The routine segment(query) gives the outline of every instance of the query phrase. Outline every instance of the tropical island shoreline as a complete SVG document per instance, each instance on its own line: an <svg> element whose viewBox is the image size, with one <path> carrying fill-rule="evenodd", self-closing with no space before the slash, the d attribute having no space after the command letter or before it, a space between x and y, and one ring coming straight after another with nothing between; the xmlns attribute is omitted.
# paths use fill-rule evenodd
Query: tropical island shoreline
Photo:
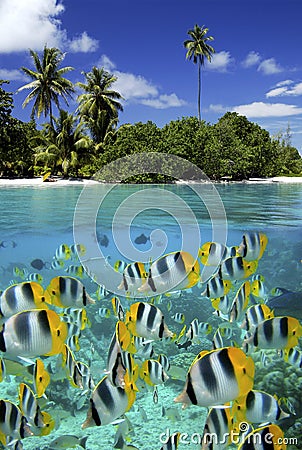
<svg viewBox="0 0 302 450"><path fill-rule="evenodd" d="M0 187L45 187L68 186L79 185L84 186L91 185L104 184L104 182L91 179L79 178L71 178L53 177L47 181L43 181L43 177L35 177L33 178L0 178ZM256 184L269 183L302 183L302 177L296 176L275 176L277 177L259 178L250 178L245 180L237 181L229 179L217 181L218 180L209 180L209 183L217 184L226 183L252 183ZM176 184L204 183L204 180L176 180L175 183Z"/></svg>

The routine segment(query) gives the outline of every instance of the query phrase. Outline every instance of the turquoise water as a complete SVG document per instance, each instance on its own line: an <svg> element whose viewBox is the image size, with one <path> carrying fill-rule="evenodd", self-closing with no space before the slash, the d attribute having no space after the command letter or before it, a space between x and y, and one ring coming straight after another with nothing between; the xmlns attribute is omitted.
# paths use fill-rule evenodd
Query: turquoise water
<svg viewBox="0 0 302 450"><path fill-rule="evenodd" d="M4 290L10 283L23 281L14 275L14 267L25 268L29 273L38 272L43 276L43 284L45 288L52 277L63 274L68 266L79 262L70 261L59 271L48 269L57 248L63 243L72 245L75 235L77 243L84 242L87 249L84 262L93 272L98 272L99 262L105 261L111 268L118 259L148 261L169 252L184 249L195 253L205 241L222 239L229 245L239 245L244 231L264 231L268 237L267 249L259 264L257 272L264 276L267 291L279 286L294 291L302 291L302 184L221 184L204 186L196 185L116 185L92 185L84 188L78 185L65 186L21 187L0 187L0 259L0 289ZM167 429L174 431L202 432L206 409L193 406L184 411L177 405L182 421L162 417L161 406L175 406L172 399L181 392L183 383L170 381L159 387L159 404L153 405L152 391L140 393L134 406L128 414L135 428L131 443L141 449L160 449L159 435ZM67 411L58 422L56 431L48 437L24 439L24 448L47 448L54 436L59 436L67 432L81 436L88 435L87 448L111 449L115 430L113 426L96 427L81 431L80 426L86 416L89 394L83 407L78 409L79 392L65 384L57 381L49 392L50 410ZM92 325L90 329L84 331L79 356L87 362L87 354L92 358L92 374L96 383L102 378L106 363L106 351L114 329L115 321L113 317L96 321L95 316L99 307L111 307L110 296L87 309ZM177 332L182 327L172 322L170 316L176 312L184 312L188 324L196 316L203 321L214 321L207 308L200 307L200 289L173 301L172 311L164 310L168 325ZM102 270L97 275L99 281L115 294L120 295L117 289L121 275L114 273L106 279ZM1 386L7 396L14 401L17 382L12 376L10 381L5 380ZM98 285L86 276L82 280L91 295L95 294ZM49 264L40 271L33 268L30 263L38 258ZM177 357L176 349L164 344L159 349L173 358ZM143 234L147 237L146 243L137 244L133 241ZM143 427L142 411L138 406L144 409L148 419ZM195 356L202 348L197 346L190 350ZM95 354L90 355L90 342L94 342ZM189 447L184 443L179 445L180 449ZM191 443L189 448L200 448ZM122 299L126 307L128 300ZM188 362L183 364L189 369Z"/></svg>
<svg viewBox="0 0 302 450"><path fill-rule="evenodd" d="M79 239L83 236L92 247L98 247L95 255L107 257L112 265L121 256L128 260L143 260L154 259L162 254L180 249L186 237L189 248L194 250L199 244L213 239L213 228L209 214L200 198L203 194L202 189L196 193L189 185L154 186L120 185L108 188L101 185L85 187L85 202L97 199L96 223L92 218L90 210L77 214L75 228ZM252 230L264 231L269 236L269 246L261 264L265 273L270 272L268 281L273 287L276 275L272 266L282 264L284 272L284 283L288 289L297 289L301 286L300 267L302 240L302 186L298 184L276 184L261 185L247 184L218 185L214 187L222 201L223 211L220 204L212 206L214 212L219 208L218 217L215 223L216 237L226 238L227 245L237 245L245 231ZM0 188L0 241L15 241L16 247L0 247L2 278L2 289L12 277L10 270L13 266L27 265L36 258L50 262L57 247L63 243L71 244L73 240L75 210L83 188L78 186L34 188L26 187ZM140 245L135 245L134 240L143 233L148 237L156 229L152 251L150 241ZM112 223L114 215L124 200L128 200L125 210L118 213L114 230L115 235L113 240L112 233ZM167 195L167 201L170 211L157 208L164 204L158 195L154 196L154 188L159 189L162 199ZM169 197L172 192L177 199L182 198L192 213L193 217L174 200ZM95 237L85 234L88 223L95 227L98 241L96 246ZM108 238L108 247L100 245L105 234ZM209 196L208 186L204 197ZM272 261L265 263L271 254ZM123 250L127 254L121 255L119 250ZM197 220L199 231L193 220ZM139 198L132 196L139 192ZM104 201L98 205L100 197Z"/></svg>

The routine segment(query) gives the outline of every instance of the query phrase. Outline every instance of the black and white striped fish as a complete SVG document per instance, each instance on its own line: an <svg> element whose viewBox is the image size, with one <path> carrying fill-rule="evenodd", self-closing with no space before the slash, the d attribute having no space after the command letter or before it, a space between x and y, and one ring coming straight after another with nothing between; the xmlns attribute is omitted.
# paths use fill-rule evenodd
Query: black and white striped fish
<svg viewBox="0 0 302 450"><path fill-rule="evenodd" d="M207 407L221 405L233 400L239 396L246 394L253 388L255 367L251 357L247 357L241 349L234 347L227 347L210 351L203 351L194 360L188 372L186 381L183 392L173 400L176 402L182 403L184 407L191 404Z"/></svg>

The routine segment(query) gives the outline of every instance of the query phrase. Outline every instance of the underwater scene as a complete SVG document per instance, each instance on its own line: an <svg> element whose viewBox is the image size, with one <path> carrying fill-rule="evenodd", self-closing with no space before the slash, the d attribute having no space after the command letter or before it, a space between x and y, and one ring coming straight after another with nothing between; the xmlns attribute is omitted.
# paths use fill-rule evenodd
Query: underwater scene
<svg viewBox="0 0 302 450"><path fill-rule="evenodd" d="M110 184L54 186L0 187L0 321L0 447L11 449L137 449L141 450L198 449L302 449L302 443L302 216L302 188L300 184L263 183L140 185Z"/></svg>

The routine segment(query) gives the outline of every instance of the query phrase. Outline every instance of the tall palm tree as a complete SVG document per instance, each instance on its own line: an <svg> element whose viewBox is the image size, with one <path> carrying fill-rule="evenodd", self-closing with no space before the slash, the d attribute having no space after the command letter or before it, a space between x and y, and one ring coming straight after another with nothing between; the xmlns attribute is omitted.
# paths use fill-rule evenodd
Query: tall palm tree
<svg viewBox="0 0 302 450"><path fill-rule="evenodd" d="M211 36L207 36L209 29L204 26L200 27L196 24L193 29L189 29L188 34L191 38L184 41L184 46L187 50L186 59L193 60L193 64L198 64L198 116L199 122L201 119L201 67L203 67L205 63L205 57L210 63L212 58L212 54L215 53L214 48L207 43L215 39Z"/></svg>
<svg viewBox="0 0 302 450"><path fill-rule="evenodd" d="M121 94L111 88L113 83L118 79L103 68L98 68L94 66L91 72L87 73L83 72L86 79L86 83L80 82L76 84L85 92L77 97L79 105L78 110L80 118L87 126L90 130L96 144L97 145L102 143L107 133L111 131L116 127L118 120L118 111L123 111L123 107L119 100L123 99Z"/></svg>
<svg viewBox="0 0 302 450"><path fill-rule="evenodd" d="M60 67L65 55L57 48L49 48L45 46L43 52L42 61L36 51L30 50L30 55L32 56L36 71L23 67L20 69L33 80L17 90L32 89L25 99L22 106L25 107L30 101L34 100L32 112L32 119L35 115L39 118L43 112L45 117L49 114L52 127L53 125L53 102L59 109L59 96L63 97L64 100L68 106L67 100L75 90L72 82L62 75L74 69L71 67Z"/></svg>

